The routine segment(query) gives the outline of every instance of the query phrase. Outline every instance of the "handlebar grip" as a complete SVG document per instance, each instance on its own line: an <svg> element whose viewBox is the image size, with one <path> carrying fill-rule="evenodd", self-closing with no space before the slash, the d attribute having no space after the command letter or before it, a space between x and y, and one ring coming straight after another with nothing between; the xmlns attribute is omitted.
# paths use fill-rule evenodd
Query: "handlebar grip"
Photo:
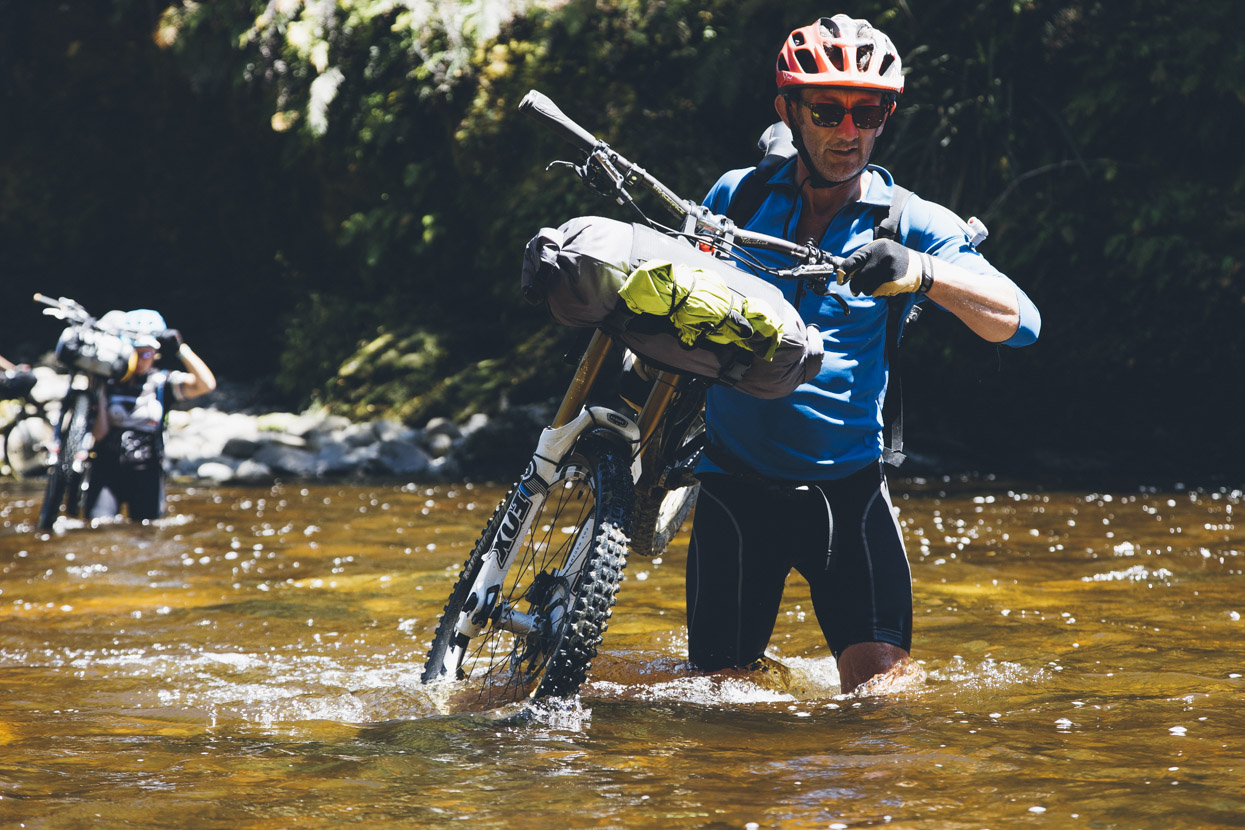
<svg viewBox="0 0 1245 830"><path fill-rule="evenodd" d="M530 90L517 107L520 112L531 115L546 122L561 138L587 152L591 152L598 143L597 138L563 113L551 99L536 90Z"/></svg>

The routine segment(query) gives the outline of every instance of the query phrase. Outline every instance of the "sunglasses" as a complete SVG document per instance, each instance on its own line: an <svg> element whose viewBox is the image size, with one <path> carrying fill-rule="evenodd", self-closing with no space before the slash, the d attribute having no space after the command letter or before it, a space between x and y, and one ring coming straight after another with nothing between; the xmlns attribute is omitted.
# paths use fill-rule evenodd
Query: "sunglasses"
<svg viewBox="0 0 1245 830"><path fill-rule="evenodd" d="M156 351L152 349L141 349L136 351L137 357L145 359L150 358L154 358Z"/></svg>
<svg viewBox="0 0 1245 830"><path fill-rule="evenodd" d="M860 105L849 109L837 104L828 102L809 102L799 97L791 97L795 102L809 110L813 123L817 126L825 128L837 128L849 113L857 128L863 130L875 130L882 125L889 111L889 107L885 105Z"/></svg>

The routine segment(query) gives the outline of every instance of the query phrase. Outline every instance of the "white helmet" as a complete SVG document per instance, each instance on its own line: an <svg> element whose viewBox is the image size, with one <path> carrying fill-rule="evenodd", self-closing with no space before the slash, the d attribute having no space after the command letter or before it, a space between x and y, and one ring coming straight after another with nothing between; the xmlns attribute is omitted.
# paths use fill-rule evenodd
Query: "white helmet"
<svg viewBox="0 0 1245 830"><path fill-rule="evenodd" d="M157 336L167 329L164 319L160 313L151 309L136 309L125 313L122 326L128 334L135 347L159 348L160 344Z"/></svg>

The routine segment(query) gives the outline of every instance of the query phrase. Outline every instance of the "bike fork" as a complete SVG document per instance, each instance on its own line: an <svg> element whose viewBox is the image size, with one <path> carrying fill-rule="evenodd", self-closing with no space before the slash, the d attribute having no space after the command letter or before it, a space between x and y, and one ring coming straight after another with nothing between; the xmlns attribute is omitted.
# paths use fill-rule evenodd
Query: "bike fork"
<svg viewBox="0 0 1245 830"><path fill-rule="evenodd" d="M505 577L530 532L533 519L549 494L550 484L565 459L583 433L592 430L608 430L617 434L635 450L639 443L640 433L635 423L619 413L605 407L592 406L582 409L578 416L563 426L544 428L534 454L505 508L500 524L483 559L481 569L463 606L456 629L453 654L447 655L447 663L457 665L470 640L474 638L492 621L499 627L522 636L531 632L535 623L532 617L508 606L498 607ZM565 571L573 572L591 546L596 529L587 526L576 541ZM556 571L547 578L555 582L564 575ZM573 472L557 483L578 477Z"/></svg>

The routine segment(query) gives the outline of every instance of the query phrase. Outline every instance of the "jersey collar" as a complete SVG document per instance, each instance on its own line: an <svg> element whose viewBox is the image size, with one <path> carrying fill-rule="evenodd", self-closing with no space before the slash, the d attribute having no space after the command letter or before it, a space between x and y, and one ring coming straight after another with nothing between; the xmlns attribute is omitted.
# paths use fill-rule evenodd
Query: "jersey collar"
<svg viewBox="0 0 1245 830"><path fill-rule="evenodd" d="M872 174L866 191L857 203L875 207L885 207L891 204L894 187L894 181L892 175L882 167L870 163L866 168ZM787 189L794 196L796 192L797 156L793 157L775 171L766 183L766 187Z"/></svg>

